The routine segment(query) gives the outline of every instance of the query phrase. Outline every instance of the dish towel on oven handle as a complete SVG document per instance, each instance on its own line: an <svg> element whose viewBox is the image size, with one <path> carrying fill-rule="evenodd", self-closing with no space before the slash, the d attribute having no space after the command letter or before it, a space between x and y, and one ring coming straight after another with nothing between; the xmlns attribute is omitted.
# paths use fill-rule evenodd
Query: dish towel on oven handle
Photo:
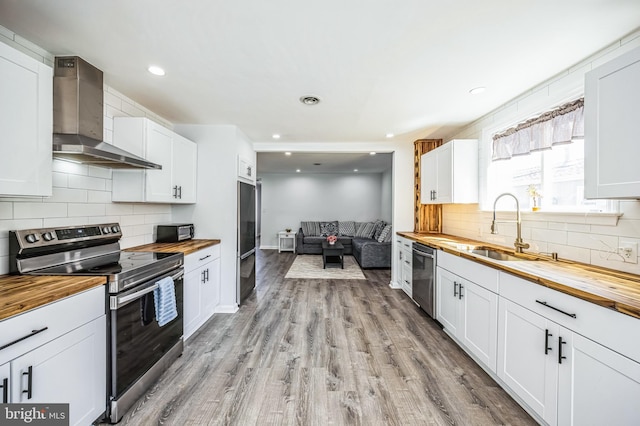
<svg viewBox="0 0 640 426"><path fill-rule="evenodd" d="M175 293L175 287L173 279L170 277L165 277L157 282L158 286L154 291L154 300L156 319L160 328L170 322L178 316Z"/></svg>

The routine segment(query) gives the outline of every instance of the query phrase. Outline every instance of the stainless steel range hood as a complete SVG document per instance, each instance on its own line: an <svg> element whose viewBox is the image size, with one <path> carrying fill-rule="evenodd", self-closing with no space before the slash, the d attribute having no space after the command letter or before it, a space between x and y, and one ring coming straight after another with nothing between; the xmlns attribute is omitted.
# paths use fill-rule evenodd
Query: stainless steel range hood
<svg viewBox="0 0 640 426"><path fill-rule="evenodd" d="M95 67L78 57L56 57L54 71L53 150L53 157L91 165L113 168L162 169L161 165L155 164L103 141L103 73Z"/></svg>

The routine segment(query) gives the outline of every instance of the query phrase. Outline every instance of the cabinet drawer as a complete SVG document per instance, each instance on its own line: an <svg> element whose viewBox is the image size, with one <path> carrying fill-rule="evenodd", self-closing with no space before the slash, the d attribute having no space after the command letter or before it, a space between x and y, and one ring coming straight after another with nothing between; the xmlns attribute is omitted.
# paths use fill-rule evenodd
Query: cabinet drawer
<svg viewBox="0 0 640 426"><path fill-rule="evenodd" d="M106 297L104 286L100 286L25 313L0 321L0 346L3 346L27 336L31 336L0 350L0 364L7 362L99 317L105 315ZM34 331L41 330L46 327L47 329L38 333Z"/></svg>
<svg viewBox="0 0 640 426"><path fill-rule="evenodd" d="M188 255L184 257L184 265L185 273L191 272L193 270L215 259L220 257L220 244L217 244Z"/></svg>
<svg viewBox="0 0 640 426"><path fill-rule="evenodd" d="M640 363L640 320L618 312L552 289L531 282L504 272L500 272L500 295L573 331Z"/></svg>
<svg viewBox="0 0 640 426"><path fill-rule="evenodd" d="M447 270L481 286L495 293L498 293L498 270L464 258L447 253L443 251L439 251L437 255L437 265Z"/></svg>

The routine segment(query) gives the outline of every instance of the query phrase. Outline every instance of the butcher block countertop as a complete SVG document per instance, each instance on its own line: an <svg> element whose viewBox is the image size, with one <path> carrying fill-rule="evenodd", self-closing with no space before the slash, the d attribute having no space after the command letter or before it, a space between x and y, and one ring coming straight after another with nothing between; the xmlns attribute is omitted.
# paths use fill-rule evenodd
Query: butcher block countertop
<svg viewBox="0 0 640 426"><path fill-rule="evenodd" d="M503 247L459 237L442 234L421 234L410 232L398 232L397 234L404 237L492 267L512 274L541 285L635 317L640 319L640 276L562 259L555 261L547 256L527 253L519 254ZM521 257L532 259L534 261L500 261L473 254L465 250L470 246L482 246Z"/></svg>
<svg viewBox="0 0 640 426"><path fill-rule="evenodd" d="M180 242L172 243L153 243L126 249L125 251L141 251L167 253L175 253L182 252L185 256L195 252L214 245L220 244L220 239L193 239Z"/></svg>
<svg viewBox="0 0 640 426"><path fill-rule="evenodd" d="M24 275L1 275L0 280L0 321L73 295L92 288L107 284L106 277L74 276L46 276Z"/></svg>

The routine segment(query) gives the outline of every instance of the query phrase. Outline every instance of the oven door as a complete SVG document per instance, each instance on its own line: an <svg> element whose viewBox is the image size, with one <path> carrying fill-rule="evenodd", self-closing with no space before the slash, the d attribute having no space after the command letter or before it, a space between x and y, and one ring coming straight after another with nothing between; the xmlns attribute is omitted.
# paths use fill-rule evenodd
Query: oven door
<svg viewBox="0 0 640 426"><path fill-rule="evenodd" d="M110 367L111 371L110 400L118 399L144 375L155 364L183 338L183 268L180 268L154 278L130 290L110 297ZM155 318L154 291L157 287L157 281L168 276L172 277L174 281L178 317L160 328Z"/></svg>

